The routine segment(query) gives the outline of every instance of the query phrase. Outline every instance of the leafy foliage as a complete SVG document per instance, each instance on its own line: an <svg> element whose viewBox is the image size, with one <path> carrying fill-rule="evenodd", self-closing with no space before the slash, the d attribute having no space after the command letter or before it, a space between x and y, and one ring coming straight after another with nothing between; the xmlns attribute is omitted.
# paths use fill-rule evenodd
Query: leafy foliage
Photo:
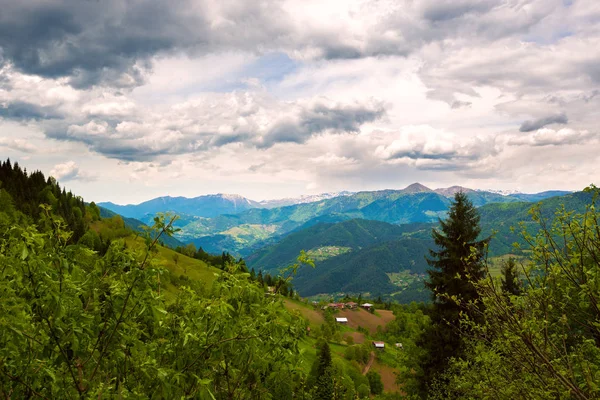
<svg viewBox="0 0 600 400"><path fill-rule="evenodd" d="M0 234L0 389L5 397L79 398L119 396L123 398L164 398L199 397L232 398L271 397L273 393L286 393L283 398L301 389L303 377L295 367L298 363L297 339L304 333L304 324L298 320L281 318L282 304L277 299L265 297L262 289L248 280L248 274L238 273L236 265L231 265L217 278L208 296L192 287L181 286L175 300L167 303L161 293L161 277L168 273L153 261L153 250L161 236L157 236L141 253L126 248L123 240L114 240L105 255L100 256L84 246L69 245L70 236L62 219L55 216L45 206L41 220L52 229L40 233L35 226L12 225ZM162 235L172 233L172 223L157 219L155 227ZM11 218L1 211L2 221Z"/></svg>

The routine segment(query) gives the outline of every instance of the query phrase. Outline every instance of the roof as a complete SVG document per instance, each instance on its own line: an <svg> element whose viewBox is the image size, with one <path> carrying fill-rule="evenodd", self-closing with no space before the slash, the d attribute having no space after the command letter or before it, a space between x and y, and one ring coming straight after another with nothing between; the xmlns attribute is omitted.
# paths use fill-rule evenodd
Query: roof
<svg viewBox="0 0 600 400"><path fill-rule="evenodd" d="M374 341L373 344L376 348L383 348L385 347L385 343L380 341Z"/></svg>
<svg viewBox="0 0 600 400"><path fill-rule="evenodd" d="M336 317L336 322L348 322L348 319L345 317Z"/></svg>
<svg viewBox="0 0 600 400"><path fill-rule="evenodd" d="M374 305L369 303L365 303L360 306L365 307L371 307Z"/></svg>

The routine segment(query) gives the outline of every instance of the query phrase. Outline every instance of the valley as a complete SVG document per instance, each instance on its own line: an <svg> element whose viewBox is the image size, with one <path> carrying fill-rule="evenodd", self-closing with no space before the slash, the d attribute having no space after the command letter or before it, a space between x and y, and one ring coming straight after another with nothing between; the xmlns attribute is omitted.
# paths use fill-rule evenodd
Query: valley
<svg viewBox="0 0 600 400"><path fill-rule="evenodd" d="M523 230L535 229L536 224L529 220L528 210L539 201L545 216L549 217L561 203L575 210L582 210L590 196L581 192L549 191L533 194L514 193L506 194L475 190L457 186L432 190L416 182L401 190L330 193L313 197L307 196L283 201L259 202L232 195L201 196L193 199L177 198L162 198L135 205L112 207L125 213L126 218L140 217L148 223L154 216L154 212L170 212L184 215L183 219L177 222L180 231L174 235L180 246L190 243L206 252L214 254L228 253L235 257L243 257L249 268L275 274L282 268L294 263L298 254L304 249L314 260L317 268L301 270L294 279L294 286L303 297L330 295L336 297L366 293L401 302L428 301L429 293L423 286L422 279L428 267L426 261L429 250L434 247L430 233L437 225L438 219L445 217L452 196L459 191L464 192L481 214L482 237L494 236L487 251L492 274L499 275L501 259L509 254L522 257L519 249L514 247L515 243L523 244L521 237ZM202 207L205 211L190 216L195 207Z"/></svg>

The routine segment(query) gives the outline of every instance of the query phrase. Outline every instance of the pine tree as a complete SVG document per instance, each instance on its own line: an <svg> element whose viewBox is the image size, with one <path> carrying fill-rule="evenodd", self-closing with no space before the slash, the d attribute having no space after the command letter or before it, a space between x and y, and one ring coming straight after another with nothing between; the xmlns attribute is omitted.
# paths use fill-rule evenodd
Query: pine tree
<svg viewBox="0 0 600 400"><path fill-rule="evenodd" d="M501 268L502 276L501 281L501 285L502 291L508 294L517 295L521 295L521 287L517 269L516 264L514 258L510 257L507 261L504 262Z"/></svg>
<svg viewBox="0 0 600 400"><path fill-rule="evenodd" d="M460 192L455 195L446 220L440 220L440 231L433 229L432 236L438 249L430 251L430 257L426 260L432 268L428 271L429 279L425 284L433 292L433 307L431 313L431 327L422 334L418 345L428 351L421 361L423 377L420 381L423 390L430 386L434 379L440 379L440 374L445 370L449 357L461 356L461 318L477 319L478 314L472 311L479 305L479 297L473 282L482 279L484 275L483 260L484 250L489 239L478 240L481 230L479 226L479 216L477 211L464 193Z"/></svg>
<svg viewBox="0 0 600 400"><path fill-rule="evenodd" d="M327 342L323 341L320 345L319 350L320 348L318 359L316 389L314 398L317 400L330 400L333 398L334 388L332 373L331 369L332 363L330 348Z"/></svg>

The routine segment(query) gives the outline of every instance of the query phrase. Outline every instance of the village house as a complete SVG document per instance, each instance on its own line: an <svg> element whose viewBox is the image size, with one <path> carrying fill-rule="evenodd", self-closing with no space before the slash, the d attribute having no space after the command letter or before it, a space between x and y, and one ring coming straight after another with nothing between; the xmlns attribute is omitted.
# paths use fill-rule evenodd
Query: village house
<svg viewBox="0 0 600 400"><path fill-rule="evenodd" d="M336 322L344 324L348 323L348 319L345 317L336 317Z"/></svg>
<svg viewBox="0 0 600 400"><path fill-rule="evenodd" d="M345 303L346 308L352 309L356 309L358 305L357 303L353 302L349 302Z"/></svg>
<svg viewBox="0 0 600 400"><path fill-rule="evenodd" d="M374 305L369 303L365 303L361 305L361 307L368 311L370 311L373 306Z"/></svg>
<svg viewBox="0 0 600 400"><path fill-rule="evenodd" d="M380 349L384 349L385 345L385 343L381 341L374 341L372 342L375 348Z"/></svg>

